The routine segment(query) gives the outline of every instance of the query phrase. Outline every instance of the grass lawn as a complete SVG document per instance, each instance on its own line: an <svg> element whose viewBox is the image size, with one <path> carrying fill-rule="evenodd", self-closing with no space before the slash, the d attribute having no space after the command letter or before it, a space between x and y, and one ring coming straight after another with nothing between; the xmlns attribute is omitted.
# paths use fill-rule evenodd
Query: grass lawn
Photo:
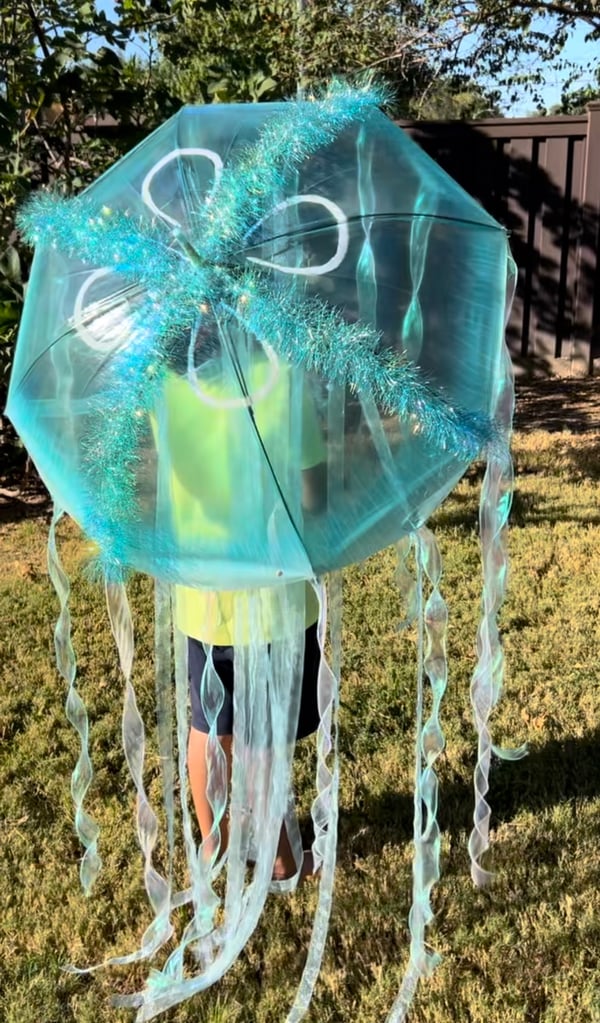
<svg viewBox="0 0 600 1023"><path fill-rule="evenodd" d="M466 844L471 822L475 742L468 697L481 592L476 523L480 473L470 473L431 523L445 556L444 591L450 608L449 649L451 676L442 714L448 747L440 762L443 877L433 896L437 914L430 941L445 957L433 979L420 987L410 1020L419 1023L600 1023L600 622L600 434L575 435L534 432L515 435L517 483L512 519L510 594L502 614L507 662L506 692L494 719L494 741L513 746L527 740L531 752L525 762L495 764L492 777L493 845L488 864L496 871L496 884L482 892L471 887ZM86 901L78 887L79 848L73 829L68 777L76 759L76 737L63 715L64 687L54 668L52 632L58 605L45 573L46 521L31 518L0 525L0 903L0 1022L13 1023L122 1023L133 1015L111 1007L110 994L134 990L145 976L143 969L110 970L79 978L60 969L68 962L83 965L132 950L151 917L143 896L141 857L133 835L133 791L122 758L120 732L121 683L100 589L84 576L85 547L72 523L61 527L61 553L73 581L72 611L81 690L89 706L95 778L86 806L102 824L101 851L106 865L92 898ZM308 1019L314 1023L373 1023L386 1019L407 960L407 919L410 897L415 636L396 629L404 611L393 582L394 554L386 551L346 573L341 738L342 777L339 857L332 924L324 964ZM309 883L296 896L270 898L258 930L235 966L219 985L161 1018L169 1023L282 1023L300 976L316 899L316 887ZM137 628L135 679L140 708L149 726L153 714L152 633L153 599L150 581L137 577L129 587ZM304 741L296 758L300 809L305 816L311 801L312 746ZM159 800L158 757L151 741L147 769L149 793Z"/></svg>

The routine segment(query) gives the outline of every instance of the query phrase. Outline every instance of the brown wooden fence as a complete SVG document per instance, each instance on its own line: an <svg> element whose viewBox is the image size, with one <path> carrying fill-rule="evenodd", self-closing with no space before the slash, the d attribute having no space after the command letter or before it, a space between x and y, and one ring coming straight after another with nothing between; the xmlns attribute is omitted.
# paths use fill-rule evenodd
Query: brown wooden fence
<svg viewBox="0 0 600 1023"><path fill-rule="evenodd" d="M482 120L477 122L400 122L402 127L431 155L510 232L512 250L519 269L518 289L508 329L509 343L518 374L578 376L594 373L594 360L600 357L600 102L594 102L585 116Z"/></svg>

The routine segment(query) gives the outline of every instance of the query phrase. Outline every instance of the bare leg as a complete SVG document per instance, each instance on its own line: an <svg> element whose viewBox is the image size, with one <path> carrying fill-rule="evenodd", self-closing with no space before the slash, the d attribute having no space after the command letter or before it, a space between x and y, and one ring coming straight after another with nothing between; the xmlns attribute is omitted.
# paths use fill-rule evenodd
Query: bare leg
<svg viewBox="0 0 600 1023"><path fill-rule="evenodd" d="M204 855L206 859L210 859L214 851L214 844L206 842L211 832L213 825L213 812L207 794L208 778L207 751L208 735L192 727L189 734L188 747L188 773L194 806L202 838L206 843L204 847ZM232 736L219 736L218 740L225 754L227 765L228 786L231 778L231 760ZM220 852L224 853L228 842L228 817L224 815L220 823Z"/></svg>
<svg viewBox="0 0 600 1023"><path fill-rule="evenodd" d="M213 825L213 811L207 796L208 773L207 760L207 749L208 735L192 727L190 731L188 745L188 773L194 806L204 844L204 857L210 859L214 851L214 844L206 841L210 835ZM274 877L281 879L294 876L297 868L284 824L281 830L273 872ZM231 780L232 754L232 736L219 736L218 740L226 756L228 785ZM228 817L224 816L220 823L220 841L219 850L221 854L226 850L229 836ZM303 875L311 872L304 867Z"/></svg>
<svg viewBox="0 0 600 1023"><path fill-rule="evenodd" d="M295 861L288 838L285 825L282 825L279 840L276 858L274 863L273 872L274 878L281 879L291 877L295 874L297 869Z"/></svg>

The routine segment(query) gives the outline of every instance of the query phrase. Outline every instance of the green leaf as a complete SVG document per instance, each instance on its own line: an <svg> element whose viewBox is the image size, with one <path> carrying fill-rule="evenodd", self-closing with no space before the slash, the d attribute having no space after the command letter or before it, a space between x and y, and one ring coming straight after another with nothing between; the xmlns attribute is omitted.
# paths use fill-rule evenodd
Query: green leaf
<svg viewBox="0 0 600 1023"><path fill-rule="evenodd" d="M15 325L18 323L20 314L20 308L17 302L0 302L0 327L7 328L5 327Z"/></svg>
<svg viewBox="0 0 600 1023"><path fill-rule="evenodd" d="M0 272L12 282L21 283L21 263L19 254L15 246L9 244L0 258Z"/></svg>
<svg viewBox="0 0 600 1023"><path fill-rule="evenodd" d="M255 94L257 98L262 97L266 93L272 91L277 88L277 82L273 78L267 77L255 88Z"/></svg>

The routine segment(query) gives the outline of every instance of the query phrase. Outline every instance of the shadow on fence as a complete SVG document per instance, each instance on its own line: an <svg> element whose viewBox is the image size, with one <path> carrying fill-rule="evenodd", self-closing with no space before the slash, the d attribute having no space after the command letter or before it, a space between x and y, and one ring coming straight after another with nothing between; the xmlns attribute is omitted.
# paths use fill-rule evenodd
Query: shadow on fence
<svg viewBox="0 0 600 1023"><path fill-rule="evenodd" d="M508 230L519 273L517 291L508 328L508 340L517 373L529 376L583 376L592 371L594 358L600 355L600 109L600 104L590 104L588 116L466 122L402 122L402 127Z"/></svg>

